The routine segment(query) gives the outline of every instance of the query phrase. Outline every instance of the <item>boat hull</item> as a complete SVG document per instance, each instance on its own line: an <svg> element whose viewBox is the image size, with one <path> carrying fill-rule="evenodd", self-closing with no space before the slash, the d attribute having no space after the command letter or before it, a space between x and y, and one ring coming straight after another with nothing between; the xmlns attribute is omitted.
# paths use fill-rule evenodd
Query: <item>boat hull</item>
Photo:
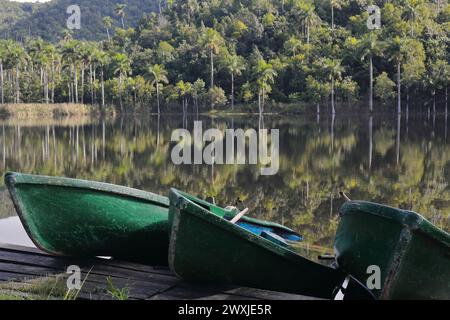
<svg viewBox="0 0 450 320"><path fill-rule="evenodd" d="M289 250L233 224L213 213L204 204L198 205L176 190L172 190L169 197L170 201L170 215L172 222L172 228L169 255L169 264L173 272L186 281L208 284L227 284L251 287L277 291L293 293L327 299L332 298L333 291L340 285L345 278L344 274L337 270L308 260Z"/></svg>
<svg viewBox="0 0 450 320"><path fill-rule="evenodd" d="M335 249L339 267L365 284L373 273L368 268L374 266L379 267L381 288L372 290L373 294L380 299L450 299L450 234L438 229L425 219L416 213L365 202L353 202L344 205L341 211L341 220L336 236ZM373 277L369 282L375 283Z"/></svg>
<svg viewBox="0 0 450 320"><path fill-rule="evenodd" d="M167 265L167 256L169 240L168 233L168 198L133 189L107 184L80 180L9 173L4 178L17 212L29 236L37 247L53 255L85 257L104 256L156 265Z"/></svg>

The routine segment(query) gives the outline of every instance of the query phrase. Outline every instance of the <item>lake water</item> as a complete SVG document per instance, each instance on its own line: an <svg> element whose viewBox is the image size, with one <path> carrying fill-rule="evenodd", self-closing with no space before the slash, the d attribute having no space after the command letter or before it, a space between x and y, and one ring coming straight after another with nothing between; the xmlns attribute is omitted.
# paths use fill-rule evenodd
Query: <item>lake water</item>
<svg viewBox="0 0 450 320"><path fill-rule="evenodd" d="M0 122L0 174L10 171L94 180L128 186L165 195L171 186L193 194L213 197L218 204L225 206L238 204L241 208L250 207L250 216L276 221L299 231L305 238L308 245L317 248L332 248L337 225L339 208L343 202L338 193L344 189L350 198L373 201L420 212L441 228L450 231L450 146L446 118L442 116L430 117L419 115L399 118L395 115L364 116L346 115L330 116L266 117L262 120L254 116L237 116L233 118L201 118L204 128L255 128L280 129L280 170L276 176L260 176L260 167L247 165L189 165L177 166L172 163L170 155L174 145L170 140L173 129L193 126L194 118L184 119L180 116L144 117L119 118L114 120L84 119L46 120L34 121L6 120ZM18 220L2 180L0 184L0 242L32 246Z"/></svg>

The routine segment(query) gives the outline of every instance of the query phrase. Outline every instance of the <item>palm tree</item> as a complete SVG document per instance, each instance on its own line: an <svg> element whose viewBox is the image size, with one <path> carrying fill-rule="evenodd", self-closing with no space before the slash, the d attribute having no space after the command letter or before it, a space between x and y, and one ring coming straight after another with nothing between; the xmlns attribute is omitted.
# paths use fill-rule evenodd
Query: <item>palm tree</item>
<svg viewBox="0 0 450 320"><path fill-rule="evenodd" d="M40 81L41 91L43 96L43 100L47 103L49 102L48 89L48 67L50 62L49 60L49 56L45 50L47 45L40 37L31 41L27 44L27 48L28 54L30 58L31 68L32 73L35 67L40 69Z"/></svg>
<svg viewBox="0 0 450 320"><path fill-rule="evenodd" d="M45 44L43 51L43 57L41 61L44 70L43 77L43 93L44 99L47 104L50 102L50 76L51 74L52 97L54 97L54 63L56 55L57 54L56 49L53 45L49 44Z"/></svg>
<svg viewBox="0 0 450 320"><path fill-rule="evenodd" d="M381 54L381 44L378 40L378 35L374 31L363 36L360 43L360 53L362 61L368 58L369 62L369 76L370 80L369 97L369 108L370 112L373 112L373 92L374 83L373 62L373 57Z"/></svg>
<svg viewBox="0 0 450 320"><path fill-rule="evenodd" d="M224 42L224 40L220 34L220 33L215 30L211 28L206 28L201 36L200 41L201 45L209 52L210 56L211 78L210 88L212 89L214 86L214 55L219 53L220 49Z"/></svg>
<svg viewBox="0 0 450 320"><path fill-rule="evenodd" d="M334 115L336 114L335 105L335 80L341 78L344 69L342 65L341 66L342 60L338 59L331 59L327 58L324 62L324 66L329 75L329 79L331 82L331 98L332 114Z"/></svg>
<svg viewBox="0 0 450 320"><path fill-rule="evenodd" d="M15 102L20 104L20 68L26 61L27 56L23 46L10 40L6 44L5 48L6 48L8 58L12 65L14 66L16 75L15 80Z"/></svg>
<svg viewBox="0 0 450 320"><path fill-rule="evenodd" d="M103 18L103 24L106 30L107 34L108 41L110 41L111 40L110 35L109 29L111 28L113 21L111 17L107 16Z"/></svg>
<svg viewBox="0 0 450 320"><path fill-rule="evenodd" d="M202 79L198 79L193 83L192 90L192 94L196 108L196 113L198 117L198 101L200 97L204 92L205 87L205 83Z"/></svg>
<svg viewBox="0 0 450 320"><path fill-rule="evenodd" d="M110 56L104 51L97 49L93 51L92 57L92 61L94 65L98 64L101 68L100 73L101 88L102 104L102 110L104 110L105 106L105 95L104 74L104 67L110 63ZM94 69L95 71L95 66Z"/></svg>
<svg viewBox="0 0 450 320"><path fill-rule="evenodd" d="M84 96L85 90L84 91L85 76L85 72L88 64L89 65L90 64L92 52L94 51L94 49L93 45L84 43L81 43L81 46L79 52L79 59L81 63L81 102L83 105L84 101ZM93 75L91 71L90 76Z"/></svg>
<svg viewBox="0 0 450 320"><path fill-rule="evenodd" d="M73 89L71 94L72 102L78 103L78 71L77 71L79 59L80 42L75 40L69 40L71 41L66 41L63 45L62 51L63 59L68 65L70 69L69 72L72 78L72 83L68 86L70 87L74 86L74 91Z"/></svg>
<svg viewBox="0 0 450 320"><path fill-rule="evenodd" d="M320 17L316 14L314 5L311 1L311 3L306 2L303 6L303 10L304 20L306 27L306 36L308 46L310 43L310 32L311 26L312 26L319 23L320 21Z"/></svg>
<svg viewBox="0 0 450 320"><path fill-rule="evenodd" d="M332 19L332 29L334 32L335 28L334 18L335 16L335 9L341 9L343 5L343 0L330 0L331 11Z"/></svg>
<svg viewBox="0 0 450 320"><path fill-rule="evenodd" d="M157 99L158 117L160 114L160 89L162 88L163 84L168 84L169 82L168 78L168 74L163 65L156 64L156 65L151 66L149 69L149 74L151 75L152 79L152 83L155 85L157 94Z"/></svg>
<svg viewBox="0 0 450 320"><path fill-rule="evenodd" d="M257 82L259 88L258 97L258 103L260 115L264 112L265 98L267 92L270 92L271 88L271 84L273 84L276 76L278 75L272 65L264 60L265 59L260 59L256 68Z"/></svg>
<svg viewBox="0 0 450 320"><path fill-rule="evenodd" d="M443 60L438 60L436 61L432 61L425 76L425 82L426 86L430 88L433 100L433 113L436 114L436 91L443 89L446 84L448 78L448 74L449 66L447 62Z"/></svg>
<svg viewBox="0 0 450 320"><path fill-rule="evenodd" d="M185 82L182 80L177 83L176 88L182 101L183 115L186 115L187 113L187 105L188 107L187 101L187 97L192 91L192 84L188 82Z"/></svg>
<svg viewBox="0 0 450 320"><path fill-rule="evenodd" d="M132 71L130 62L127 55L121 53L117 53L113 58L114 63L115 67L114 72L115 75L119 74L119 84L120 106L122 112L123 110L122 98L123 88L123 83L124 77L126 78L131 72Z"/></svg>
<svg viewBox="0 0 450 320"><path fill-rule="evenodd" d="M401 39L401 38L397 36L392 39L388 42L388 47L389 61L394 61L397 66L397 111L400 115L402 111L401 104L401 69L404 58L404 47L403 45L405 41Z"/></svg>
<svg viewBox="0 0 450 320"><path fill-rule="evenodd" d="M241 57L237 55L233 54L233 55L228 56L226 60L226 65L227 69L231 76L231 102L232 108L234 111L234 86L235 76L239 76L241 75L243 70L245 70L244 59Z"/></svg>
<svg viewBox="0 0 450 320"><path fill-rule="evenodd" d="M295 57L297 54L298 49L302 47L302 41L297 38L293 36L289 38L289 39L285 44L285 49L286 49L292 52L292 55Z"/></svg>
<svg viewBox="0 0 450 320"><path fill-rule="evenodd" d="M126 5L124 4L117 4L115 7L115 11L116 13L121 19L122 28L125 29L124 18L126 14L125 11Z"/></svg>
<svg viewBox="0 0 450 320"><path fill-rule="evenodd" d="M414 37L414 25L419 14L419 8L425 3L421 0L405 0L404 4L406 13L410 24L410 33L411 37Z"/></svg>

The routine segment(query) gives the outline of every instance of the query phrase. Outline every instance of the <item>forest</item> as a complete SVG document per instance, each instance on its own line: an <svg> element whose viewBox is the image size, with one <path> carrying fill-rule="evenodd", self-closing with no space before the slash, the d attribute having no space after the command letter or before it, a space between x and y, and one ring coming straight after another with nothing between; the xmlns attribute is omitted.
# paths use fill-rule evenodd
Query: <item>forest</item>
<svg viewBox="0 0 450 320"><path fill-rule="evenodd" d="M156 2L156 11L143 10L143 16L133 27L127 18L128 8L126 4L116 3L112 14L102 17L104 41L77 40L77 30L65 30L62 39L57 42L47 42L38 37L29 37L17 42L12 39L0 40L0 103L74 103L93 104L102 111L107 105L115 105L120 112L143 110L163 112L170 106L184 112L204 112L214 109L267 112L273 106L299 111L322 112L325 107L333 113L356 105L364 111L371 112L385 106L394 112L406 112L409 108L436 113L448 111L450 9L445 0L393 0L389 1L351 0L209 0L173 0ZM367 27L369 5L377 5L381 10L381 28L372 30Z"/></svg>

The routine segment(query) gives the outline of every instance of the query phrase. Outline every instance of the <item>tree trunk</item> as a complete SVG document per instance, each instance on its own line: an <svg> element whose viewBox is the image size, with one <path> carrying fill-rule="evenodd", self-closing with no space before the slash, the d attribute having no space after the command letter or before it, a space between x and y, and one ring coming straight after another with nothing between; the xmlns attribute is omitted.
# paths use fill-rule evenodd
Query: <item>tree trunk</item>
<svg viewBox="0 0 450 320"><path fill-rule="evenodd" d="M310 27L309 22L308 20L307 27L307 43L309 46L310 42Z"/></svg>
<svg viewBox="0 0 450 320"><path fill-rule="evenodd" d="M95 105L97 98L97 93L95 89L96 77L96 72L94 67L93 72L93 80L94 86L93 90L94 96L93 94L94 103Z"/></svg>
<svg viewBox="0 0 450 320"><path fill-rule="evenodd" d="M195 102L196 107L196 111L197 119L198 119L199 112L199 108L198 97L196 97Z"/></svg>
<svg viewBox="0 0 450 320"><path fill-rule="evenodd" d="M159 84L160 83L156 82L157 98L157 102L158 116L160 116L160 99L159 88Z"/></svg>
<svg viewBox="0 0 450 320"><path fill-rule="evenodd" d="M42 101L45 101L45 91L44 76L44 72L42 66L40 68L40 84L42 97Z"/></svg>
<svg viewBox="0 0 450 320"><path fill-rule="evenodd" d="M79 99L78 101L78 82L77 69L75 64L73 65L74 71L74 79L75 95L75 103L78 103Z"/></svg>
<svg viewBox="0 0 450 320"><path fill-rule="evenodd" d="M214 62L213 49L210 49L210 57L211 73L211 88L215 87L214 86Z"/></svg>
<svg viewBox="0 0 450 320"><path fill-rule="evenodd" d="M91 99L91 103L93 106L94 102L94 93L93 78L92 73L93 67L92 69L92 64L89 64L89 77L90 85Z"/></svg>
<svg viewBox="0 0 450 320"><path fill-rule="evenodd" d="M262 91L262 99L261 97L262 101L262 113L264 113L265 103L265 90L263 86Z"/></svg>
<svg viewBox="0 0 450 320"><path fill-rule="evenodd" d="M332 4L331 6L332 21L332 28L333 32L335 28L334 21L334 8Z"/></svg>
<svg viewBox="0 0 450 320"><path fill-rule="evenodd" d="M400 163L400 152L401 134L401 114L399 113L397 117L397 132L396 149L396 153L397 165L401 164Z"/></svg>
<svg viewBox="0 0 450 320"><path fill-rule="evenodd" d="M123 108L122 93L123 95L122 88L122 73L120 73L119 76L119 91L120 107L121 113L123 113Z"/></svg>
<svg viewBox="0 0 450 320"><path fill-rule="evenodd" d="M122 28L125 29L124 19L125 18L121 17Z"/></svg>
<svg viewBox="0 0 450 320"><path fill-rule="evenodd" d="M83 64L81 71L81 103L84 104L84 87L85 71L84 66Z"/></svg>
<svg viewBox="0 0 450 320"><path fill-rule="evenodd" d="M406 113L408 118L409 112L409 106L410 100L409 87L406 87Z"/></svg>
<svg viewBox="0 0 450 320"><path fill-rule="evenodd" d="M109 30L109 28L106 28L108 41L110 41L111 40Z"/></svg>
<svg viewBox="0 0 450 320"><path fill-rule="evenodd" d="M102 110L104 110L105 106L105 96L104 79L104 69L102 65L101 72L101 84L102 100Z"/></svg>
<svg viewBox="0 0 450 320"><path fill-rule="evenodd" d="M369 175L370 173L372 168L373 158L373 118L374 117L370 116L369 123Z"/></svg>
<svg viewBox="0 0 450 320"><path fill-rule="evenodd" d="M448 86L446 86L445 93L445 114L448 115Z"/></svg>
<svg viewBox="0 0 450 320"><path fill-rule="evenodd" d="M3 68L3 64L1 60L0 62L0 100L1 104L4 104L4 81Z"/></svg>
<svg viewBox="0 0 450 320"><path fill-rule="evenodd" d="M211 89L215 88L214 87L214 63L213 50L211 47L210 51L211 69ZM213 102L212 98L213 98L211 95L211 109L213 109Z"/></svg>
<svg viewBox="0 0 450 320"><path fill-rule="evenodd" d="M317 112L317 114L320 114L320 105L318 102L316 106Z"/></svg>
<svg viewBox="0 0 450 320"><path fill-rule="evenodd" d="M44 72L44 81L45 95L45 99L47 105L49 102L49 77L47 67Z"/></svg>
<svg viewBox="0 0 450 320"><path fill-rule="evenodd" d="M231 100L232 110L234 110L234 75L235 74L231 73Z"/></svg>
<svg viewBox="0 0 450 320"><path fill-rule="evenodd" d="M371 114L373 111L373 57L370 57L370 96L369 107Z"/></svg>
<svg viewBox="0 0 450 320"><path fill-rule="evenodd" d="M435 116L436 112L436 93L434 90L433 95L433 113Z"/></svg>
<svg viewBox="0 0 450 320"><path fill-rule="evenodd" d="M331 86L331 98L332 114L334 115L336 114L335 105L335 94L334 81L334 77L332 77Z"/></svg>
<svg viewBox="0 0 450 320"><path fill-rule="evenodd" d="M260 116L262 114L261 107L261 89L258 93L258 104L259 112Z"/></svg>
<svg viewBox="0 0 450 320"><path fill-rule="evenodd" d="M52 75L51 78L52 85L51 88L51 100L53 104L55 101L55 71L54 62L52 59L51 70Z"/></svg>
<svg viewBox="0 0 450 320"><path fill-rule="evenodd" d="M401 109L401 64L402 63L398 62L397 67L397 93L398 97L397 108L397 113L400 114L401 114L402 110Z"/></svg>
<svg viewBox="0 0 450 320"><path fill-rule="evenodd" d="M16 65L16 103L20 103L20 76L19 65Z"/></svg>

